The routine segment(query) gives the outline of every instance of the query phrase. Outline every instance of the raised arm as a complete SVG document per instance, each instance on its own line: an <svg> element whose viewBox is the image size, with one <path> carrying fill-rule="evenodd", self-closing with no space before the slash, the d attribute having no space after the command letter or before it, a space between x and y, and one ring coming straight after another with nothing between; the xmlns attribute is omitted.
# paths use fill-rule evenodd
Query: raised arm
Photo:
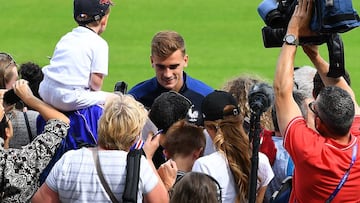
<svg viewBox="0 0 360 203"><path fill-rule="evenodd" d="M275 76L274 82L275 104L280 132L283 136L286 128L289 122L294 118L302 115L300 110L298 106L294 100L292 95L293 87L293 73L294 61L296 53L297 47L296 45L291 45L284 43L281 49L280 55L278 59ZM312 7L313 1L307 1L299 0L299 3L296 7L293 14L288 26L287 33L292 35L298 40L300 36L304 36L308 34L310 18L311 18Z"/></svg>
<svg viewBox="0 0 360 203"><path fill-rule="evenodd" d="M57 119L69 124L69 118L65 116L65 115L46 103L34 96L31 90L28 85L28 81L21 79L17 81L16 81L13 88L14 88L15 93L21 98L21 100L41 114L45 120L53 119Z"/></svg>
<svg viewBox="0 0 360 203"><path fill-rule="evenodd" d="M328 77L327 78L327 74L329 71L329 63L322 58L319 52L318 47L319 46L313 45L304 45L303 48L304 51L312 62L316 68L325 86L337 86L345 90L352 96L355 106L355 114L358 115L360 114L360 110L355 98L355 94L351 88L347 83L343 77L336 78Z"/></svg>
<svg viewBox="0 0 360 203"><path fill-rule="evenodd" d="M152 160L154 154L159 145L160 136L159 135L153 138L153 134L149 134L147 138L143 148L146 155L148 161L152 169L158 178L158 182L154 189L148 193L144 195L144 202L148 203L152 203L169 202L169 198L167 189L157 171Z"/></svg>

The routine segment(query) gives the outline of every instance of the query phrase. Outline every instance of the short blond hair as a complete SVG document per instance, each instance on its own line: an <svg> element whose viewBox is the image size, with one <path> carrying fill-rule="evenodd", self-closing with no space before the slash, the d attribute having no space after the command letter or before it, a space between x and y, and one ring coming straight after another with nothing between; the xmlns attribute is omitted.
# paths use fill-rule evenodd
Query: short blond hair
<svg viewBox="0 0 360 203"><path fill-rule="evenodd" d="M147 117L147 112L143 105L135 100L132 96L128 95L119 94L119 97L108 101L105 106L104 112L99 121L98 134L98 145L106 149L114 149L128 151L134 143L139 136L145 124Z"/></svg>

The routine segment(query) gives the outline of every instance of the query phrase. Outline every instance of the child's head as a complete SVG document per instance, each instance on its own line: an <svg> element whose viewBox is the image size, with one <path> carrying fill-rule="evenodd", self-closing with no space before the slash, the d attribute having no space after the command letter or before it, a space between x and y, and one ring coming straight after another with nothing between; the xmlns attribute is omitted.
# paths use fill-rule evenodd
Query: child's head
<svg viewBox="0 0 360 203"><path fill-rule="evenodd" d="M196 125L189 123L184 119L179 121L178 121L171 126L166 133L166 137L164 147L167 158L172 159L176 158L177 156L182 157L186 157L190 155L195 155L195 159L202 156L204 148L205 148L206 140L203 130L203 128Z"/></svg>
<svg viewBox="0 0 360 203"><path fill-rule="evenodd" d="M178 181L170 191L170 203L194 202L201 203L217 203L221 202L222 197L221 188L217 180L210 176L204 173L194 172L188 172Z"/></svg>
<svg viewBox="0 0 360 203"><path fill-rule="evenodd" d="M84 26L89 24L93 24L95 25L99 24L102 18L109 13L110 9L110 5L112 5L112 1L110 0L74 0L74 18L76 22L80 25Z"/></svg>

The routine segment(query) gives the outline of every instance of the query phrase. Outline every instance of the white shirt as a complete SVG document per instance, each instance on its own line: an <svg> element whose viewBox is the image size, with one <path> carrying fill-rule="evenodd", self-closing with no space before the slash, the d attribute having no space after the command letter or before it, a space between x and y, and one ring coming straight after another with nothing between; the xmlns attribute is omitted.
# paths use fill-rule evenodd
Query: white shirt
<svg viewBox="0 0 360 203"><path fill-rule="evenodd" d="M192 171L202 172L211 176L218 181L222 190L222 203L234 203L236 198L236 185L231 171L226 158L221 152L215 152L211 154L200 158L196 160L193 166ZM259 153L259 157L258 178L261 182L257 182L257 189L268 184L274 176L268 159L265 154Z"/></svg>
<svg viewBox="0 0 360 203"><path fill-rule="evenodd" d="M54 166L46 180L46 183L51 189L59 194L59 198L61 202L110 202L110 199L101 183L97 174L91 150L87 148L82 148L78 150L72 150L64 154L60 160ZM116 198L121 202L126 180L126 162L127 152L116 150L99 150L99 160L104 177ZM138 202L142 202L142 195L152 191L158 182L158 179L144 156L142 156L140 164L139 187L138 194Z"/></svg>
<svg viewBox="0 0 360 203"><path fill-rule="evenodd" d="M49 65L45 66L42 70L45 76L65 86L85 88L89 87L90 73L100 73L104 75L108 74L108 43L96 33L85 27L80 26L75 28L70 32L63 36L57 44Z"/></svg>

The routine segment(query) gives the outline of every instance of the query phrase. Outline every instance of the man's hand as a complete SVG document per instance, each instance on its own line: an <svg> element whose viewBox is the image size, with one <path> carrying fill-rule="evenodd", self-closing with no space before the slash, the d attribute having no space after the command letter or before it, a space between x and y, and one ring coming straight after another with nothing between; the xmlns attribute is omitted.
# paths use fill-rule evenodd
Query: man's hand
<svg viewBox="0 0 360 203"><path fill-rule="evenodd" d="M315 0L299 0L298 3L295 8L294 12L290 21L288 25L287 33L290 33L300 37L307 36L311 36L315 33L311 31L309 26L313 11L313 1Z"/></svg>
<svg viewBox="0 0 360 203"><path fill-rule="evenodd" d="M148 136L143 147L143 149L146 155L147 159L152 159L155 152L159 146L160 134L155 136L154 135L151 131L148 135Z"/></svg>
<svg viewBox="0 0 360 203"><path fill-rule="evenodd" d="M21 80L17 80L13 86L13 88L17 96L18 96L24 101L26 101L26 98L30 98L34 96L28 84L28 81L27 81L23 79L19 79Z"/></svg>
<svg viewBox="0 0 360 203"><path fill-rule="evenodd" d="M168 191L173 185L174 185L176 180L178 168L177 167L176 162L170 159L159 167L158 172L158 173L164 184Z"/></svg>

